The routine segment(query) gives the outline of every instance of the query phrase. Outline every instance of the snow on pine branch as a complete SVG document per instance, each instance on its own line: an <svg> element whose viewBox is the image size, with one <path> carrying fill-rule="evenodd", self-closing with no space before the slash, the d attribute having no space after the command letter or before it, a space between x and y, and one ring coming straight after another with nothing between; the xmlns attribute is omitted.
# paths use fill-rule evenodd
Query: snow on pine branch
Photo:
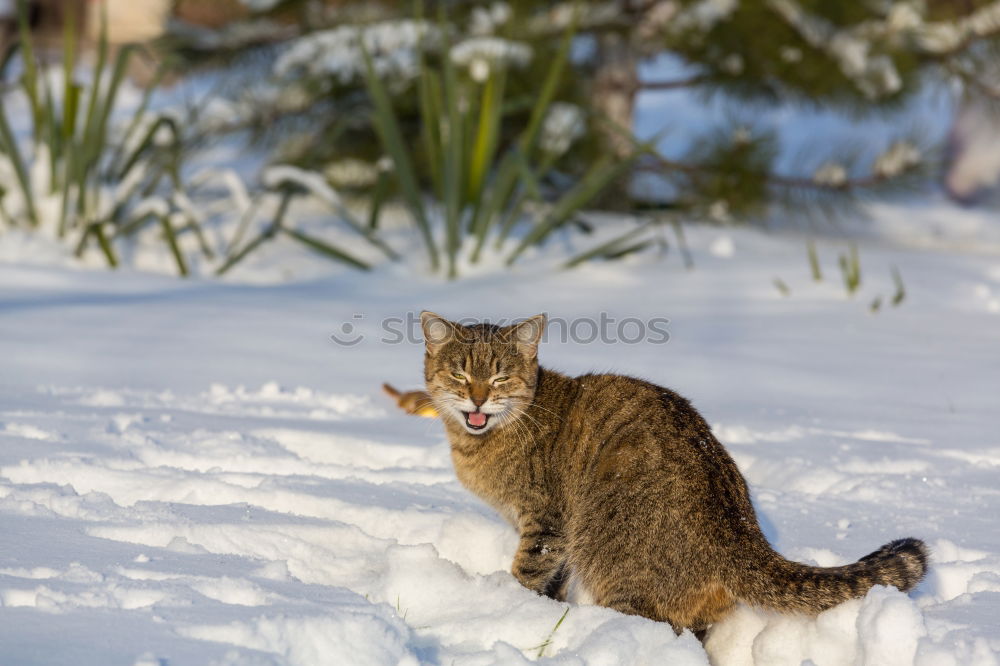
<svg viewBox="0 0 1000 666"><path fill-rule="evenodd" d="M457 65L468 68L470 76L476 81L483 82L488 78L491 69L495 67L523 67L529 63L533 54L531 47L525 44L504 39L498 37L483 36L469 38L454 45L451 49L449 55L452 61Z"/></svg>
<svg viewBox="0 0 1000 666"><path fill-rule="evenodd" d="M374 70L379 77L392 82L407 82L419 75L419 52L439 49L442 41L441 30L433 23L423 20L404 19L377 23L364 26L343 25L333 29L317 32L298 39L275 63L273 70L278 77L289 78L301 73L314 77L327 77L336 79L342 85L358 84L363 80L365 65L361 47L362 43L372 58Z"/></svg>
<svg viewBox="0 0 1000 666"><path fill-rule="evenodd" d="M843 74L851 80L861 93L870 99L889 96L900 91L902 87L902 80L891 58L884 54L872 54L874 43L866 38L861 30L839 30L822 18L809 14L795 0L767 0L767 5L787 22L812 47L826 53L837 62ZM866 32L871 26L864 26Z"/></svg>

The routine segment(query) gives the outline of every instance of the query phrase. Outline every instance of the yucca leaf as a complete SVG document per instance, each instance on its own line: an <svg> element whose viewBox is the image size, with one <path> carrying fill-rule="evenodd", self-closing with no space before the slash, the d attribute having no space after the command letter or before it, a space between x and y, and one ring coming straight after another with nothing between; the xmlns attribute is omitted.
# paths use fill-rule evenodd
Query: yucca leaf
<svg viewBox="0 0 1000 666"><path fill-rule="evenodd" d="M514 197L501 224L495 248L500 249L522 215L524 204L529 201L542 202L543 200L540 181L523 153L515 147L512 151L512 156L516 167L519 180L520 190Z"/></svg>
<svg viewBox="0 0 1000 666"><path fill-rule="evenodd" d="M613 162L607 159L600 161L591 167L578 184L561 197L554 205L549 214L528 233L507 260L507 265L512 265L525 249L542 241L553 231L589 202L609 184L630 168L635 158L635 157L618 162Z"/></svg>
<svg viewBox="0 0 1000 666"><path fill-rule="evenodd" d="M163 215L158 218L166 240L176 264L177 264L178 272L181 277L186 277L188 274L188 268L177 239L177 234L171 223L168 215Z"/></svg>
<svg viewBox="0 0 1000 666"><path fill-rule="evenodd" d="M421 72L418 84L421 120L421 138L424 148L433 187L438 198L444 200L444 189L442 169L442 144L440 126L442 117L441 102L442 89L440 79L434 70L422 60L421 65Z"/></svg>
<svg viewBox="0 0 1000 666"><path fill-rule="evenodd" d="M474 203L478 200L489 168L494 162L498 143L504 90L506 77L506 68L496 66L497 71L489 76L483 88L475 139L469 166L468 191L467 199Z"/></svg>
<svg viewBox="0 0 1000 666"><path fill-rule="evenodd" d="M496 172L479 205L474 212L472 223L472 232L475 238L475 245L471 257L472 264L478 262L483 247L489 230L505 205L509 203L510 194L517 182L518 171L514 153L516 146L507 152L496 167Z"/></svg>
<svg viewBox="0 0 1000 666"><path fill-rule="evenodd" d="M85 114L81 140L82 154L82 164L85 172L89 170L91 163L91 156L90 152L94 143L93 139L99 119L100 109L100 97L105 70L107 65L108 49L107 26L106 4L101 2L100 31L98 45L97 60L93 70L89 96Z"/></svg>
<svg viewBox="0 0 1000 666"><path fill-rule="evenodd" d="M528 125L520 139L520 149L528 156L532 155L545 117L558 89L569 57L571 47L576 30L579 11L574 11L573 18L567 27L558 51L547 72L545 80L533 106Z"/></svg>
<svg viewBox="0 0 1000 666"><path fill-rule="evenodd" d="M43 108L42 112L43 126L36 129L36 139L40 139L48 147L49 165L49 179L50 187L55 187L58 182L57 166L60 161L62 150L62 141L60 123L57 119L57 115L52 87L47 76L43 76ZM38 143L36 141L36 156Z"/></svg>
<svg viewBox="0 0 1000 666"><path fill-rule="evenodd" d="M20 47L24 71L22 75L22 85L28 98L32 113L32 117L36 128L40 125L42 109L39 97L38 86L39 75L33 45L31 29L29 22L29 8L27 0L18 0L17 6Z"/></svg>
<svg viewBox="0 0 1000 666"><path fill-rule="evenodd" d="M282 228L281 231L290 237L318 252L328 257L364 271L370 270L371 266L361 260L354 257L347 252L327 243L290 228Z"/></svg>
<svg viewBox="0 0 1000 666"><path fill-rule="evenodd" d="M393 250L390 246L368 227L365 226L355 218L351 211L338 201L334 202L327 202L337 214L341 220L347 224L350 228L383 253L388 258L394 261L399 259L399 254Z"/></svg>
<svg viewBox="0 0 1000 666"><path fill-rule="evenodd" d="M241 261L265 242L273 238L273 233L264 232L260 235L251 241L238 252L228 258L216 271L216 275L220 276L224 274Z"/></svg>
<svg viewBox="0 0 1000 666"><path fill-rule="evenodd" d="M153 80L144 92L140 103L133 115L129 124L122 135L114 156L109 163L108 172L112 174L119 174L123 172L120 166L125 148L130 142L133 135L139 128L140 124L148 109L153 93L158 87L166 71L166 64L161 64L158 68Z"/></svg>
<svg viewBox="0 0 1000 666"><path fill-rule="evenodd" d="M226 252L227 256L232 255L235 248L239 247L246 232L258 208L261 197L263 193L257 192L251 196L250 205L241 217L238 223L237 228L230 240Z"/></svg>
<svg viewBox="0 0 1000 666"><path fill-rule="evenodd" d="M128 44L121 48L118 52L106 93L100 104L100 110L93 136L91 137L90 156L96 162L101 153L105 149L108 127L112 110L116 103L121 84L126 74L131 57L137 51L138 45Z"/></svg>
<svg viewBox="0 0 1000 666"><path fill-rule="evenodd" d="M16 41L14 41L6 46L0 59L0 82L4 83L7 75L7 71L16 56L21 50L22 44Z"/></svg>
<svg viewBox="0 0 1000 666"><path fill-rule="evenodd" d="M33 194L28 174L24 160L9 123L4 108L0 104L0 150L6 153L14 169L16 178L22 190L29 219L33 227L37 226L39 222Z"/></svg>
<svg viewBox="0 0 1000 666"><path fill-rule="evenodd" d="M265 242L274 238L283 226L285 217L295 194L294 189L288 188L283 191L277 211L270 225L258 236L237 252L229 257L216 271L216 275L220 276L227 272Z"/></svg>
<svg viewBox="0 0 1000 666"><path fill-rule="evenodd" d="M384 84L377 75L370 55L365 47L362 39L360 43L365 69L366 86L374 107L374 126L383 146L395 165L395 175L403 194L406 203L424 239L432 270L437 270L439 266L438 254L429 220L426 214L414 167L405 144L395 112Z"/></svg>
<svg viewBox="0 0 1000 666"><path fill-rule="evenodd" d="M141 157L150 147L154 145L157 132L162 128L166 128L170 131L172 138L172 143L177 146L180 141L180 131L175 120L167 116L160 116L148 129L142 140L136 148L128 155L124 164L120 169L117 175L117 179L123 179L138 162ZM176 180L179 176L174 174Z"/></svg>
<svg viewBox="0 0 1000 666"><path fill-rule="evenodd" d="M102 223L95 223L89 227L91 234L96 238L99 247L108 262L110 268L115 268L118 266L118 261L111 244L106 234Z"/></svg>
<svg viewBox="0 0 1000 666"><path fill-rule="evenodd" d="M564 268L572 268L582 263L595 258L616 258L624 255L620 252L628 254L647 247L653 241L647 240L631 246L626 246L626 243L647 230L650 223L645 223L636 228L580 254L572 258L564 264Z"/></svg>
<svg viewBox="0 0 1000 666"><path fill-rule="evenodd" d="M679 219L675 217L671 219L671 224L674 230L678 245L678 248L682 256L684 263L686 269L690 270L694 268L694 260L687 243L682 224Z"/></svg>
<svg viewBox="0 0 1000 666"><path fill-rule="evenodd" d="M63 175L61 196L60 215L58 226L58 237L63 238L69 227L69 213L71 206L71 194L74 190L73 184L78 182L77 172L79 168L79 152L75 137L68 137L63 164ZM80 197L80 192L76 189L76 194Z"/></svg>
<svg viewBox="0 0 1000 666"><path fill-rule="evenodd" d="M375 231L377 228L382 204L387 194L389 177L385 171L379 170L371 198L371 203L369 211L367 228L371 231Z"/></svg>
<svg viewBox="0 0 1000 666"><path fill-rule="evenodd" d="M443 174L446 242L446 251L448 263L448 278L456 277L456 256L459 245L461 230L462 197L464 177L464 161L465 147L464 118L466 114L461 110L456 72L451 59L446 57L444 61L444 97L446 109L447 127L446 149Z"/></svg>
<svg viewBox="0 0 1000 666"><path fill-rule="evenodd" d="M150 212L136 218L128 221L116 227L114 234L112 236L112 240L130 235L134 233L150 222L160 220L159 216Z"/></svg>
<svg viewBox="0 0 1000 666"><path fill-rule="evenodd" d="M62 140L68 144L75 131L81 87L75 83L74 77L76 66L77 32L77 18L76 14L77 4L69 3L64 29L63 42L63 74L64 78L63 95Z"/></svg>

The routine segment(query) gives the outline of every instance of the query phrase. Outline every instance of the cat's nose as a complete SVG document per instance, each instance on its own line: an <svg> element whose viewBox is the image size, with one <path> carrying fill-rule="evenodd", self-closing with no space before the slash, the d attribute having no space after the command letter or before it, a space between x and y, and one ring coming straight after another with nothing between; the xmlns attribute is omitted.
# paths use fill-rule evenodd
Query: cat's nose
<svg viewBox="0 0 1000 666"><path fill-rule="evenodd" d="M484 397L480 398L474 396L470 398L476 407L480 407L486 400L486 397Z"/></svg>

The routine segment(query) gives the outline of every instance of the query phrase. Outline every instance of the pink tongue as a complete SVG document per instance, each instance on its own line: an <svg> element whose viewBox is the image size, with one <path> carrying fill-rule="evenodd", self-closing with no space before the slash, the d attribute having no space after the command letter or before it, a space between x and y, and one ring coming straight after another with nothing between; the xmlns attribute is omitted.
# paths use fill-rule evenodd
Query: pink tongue
<svg viewBox="0 0 1000 666"><path fill-rule="evenodd" d="M480 412L471 412L473 413L468 413L467 417L468 423L472 426L476 427L480 427L485 425L487 421L487 414Z"/></svg>

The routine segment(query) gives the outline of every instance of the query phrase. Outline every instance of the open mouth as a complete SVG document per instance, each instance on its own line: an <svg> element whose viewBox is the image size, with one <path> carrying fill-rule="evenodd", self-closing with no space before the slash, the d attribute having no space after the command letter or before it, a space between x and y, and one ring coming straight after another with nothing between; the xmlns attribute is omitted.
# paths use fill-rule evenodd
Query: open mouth
<svg viewBox="0 0 1000 666"><path fill-rule="evenodd" d="M474 430L479 430L485 428L488 422L490 415L480 411L473 412L463 412L465 418L466 426Z"/></svg>

